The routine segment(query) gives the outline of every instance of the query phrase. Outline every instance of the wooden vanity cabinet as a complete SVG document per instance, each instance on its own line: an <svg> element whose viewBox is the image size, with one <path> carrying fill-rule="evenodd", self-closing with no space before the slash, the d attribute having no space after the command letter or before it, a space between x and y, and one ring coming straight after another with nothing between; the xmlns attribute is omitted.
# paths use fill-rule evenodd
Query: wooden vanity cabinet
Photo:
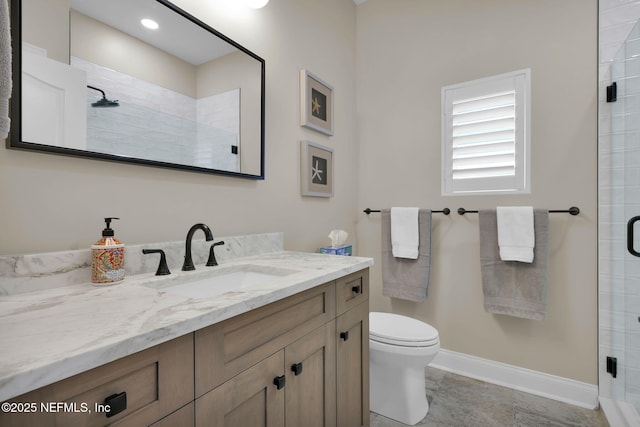
<svg viewBox="0 0 640 427"><path fill-rule="evenodd" d="M150 425L193 401L194 397L193 386L193 334L189 334L74 376L10 400L9 402L37 404L34 413L8 413L0 412L0 425L4 427L79 426L105 426L112 425L136 427ZM115 396L121 402L126 398L126 409L110 417L95 405L116 401Z"/></svg>
<svg viewBox="0 0 640 427"><path fill-rule="evenodd" d="M195 332L195 366L196 372L195 385L197 397L215 388L245 370L335 318L335 287L333 283L319 286L208 327Z"/></svg>
<svg viewBox="0 0 640 427"><path fill-rule="evenodd" d="M336 426L335 403L335 284L331 282L195 332L196 397L206 390L205 395L196 400L196 426L304 426Z"/></svg>
<svg viewBox="0 0 640 427"><path fill-rule="evenodd" d="M278 389L274 384L274 379L284 375L284 351L279 351L234 377L196 400L196 426L237 427L284 426L285 415L284 410L285 397L284 389Z"/></svg>
<svg viewBox="0 0 640 427"><path fill-rule="evenodd" d="M336 328L337 332L336 358L337 374L337 422L338 426L356 427L369 425L369 270L365 269L336 280L337 310Z"/></svg>
<svg viewBox="0 0 640 427"><path fill-rule="evenodd" d="M368 323L369 271L365 269L259 308L24 395L11 400L15 402L86 402L92 406L90 413L59 412L24 414L0 413L0 426L139 426L168 427L172 426L259 427L356 427L369 425L369 394ZM93 405L123 392L127 392L127 409L109 418L93 409Z"/></svg>
<svg viewBox="0 0 640 427"><path fill-rule="evenodd" d="M368 305L369 289L368 268L202 330L195 332L196 400L196 427L237 427L254 426L299 427L356 427L369 425Z"/></svg>
<svg viewBox="0 0 640 427"><path fill-rule="evenodd" d="M279 426L332 427L336 425L335 397L335 358L334 339L335 324L331 321L246 370L196 400L196 427L256 427Z"/></svg>
<svg viewBox="0 0 640 427"><path fill-rule="evenodd" d="M369 425L369 310L368 301L364 301L357 306L339 316L336 321L338 334L337 355L337 412L338 426L356 427Z"/></svg>
<svg viewBox="0 0 640 427"><path fill-rule="evenodd" d="M287 426L330 427L336 426L336 394L335 321L331 322L291 344L285 348L285 375L286 379L285 396L285 418Z"/></svg>
<svg viewBox="0 0 640 427"><path fill-rule="evenodd" d="M369 300L369 269L365 269L343 277L336 280L336 315L339 316L349 310L359 305L364 302Z"/></svg>

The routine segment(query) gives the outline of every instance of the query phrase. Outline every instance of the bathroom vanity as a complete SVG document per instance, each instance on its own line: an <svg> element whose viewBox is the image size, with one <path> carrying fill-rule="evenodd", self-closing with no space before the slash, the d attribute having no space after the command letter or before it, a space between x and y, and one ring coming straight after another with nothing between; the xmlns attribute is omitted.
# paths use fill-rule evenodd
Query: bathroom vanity
<svg viewBox="0 0 640 427"><path fill-rule="evenodd" d="M147 274L128 279L121 285L105 289L79 285L0 297L2 323L9 328L0 333L0 339L8 344L0 357L0 400L10 405L0 415L0 426L80 425L183 426L256 426L260 425L295 426L360 426L369 424L368 309L370 259L291 252L275 252L227 261L215 270L198 266L199 272L176 273L174 278L158 278ZM185 277L216 276L228 271L246 271L247 266L280 272L286 269L290 273L267 281L259 285L206 298L185 296L167 291L167 283L180 283Z"/></svg>

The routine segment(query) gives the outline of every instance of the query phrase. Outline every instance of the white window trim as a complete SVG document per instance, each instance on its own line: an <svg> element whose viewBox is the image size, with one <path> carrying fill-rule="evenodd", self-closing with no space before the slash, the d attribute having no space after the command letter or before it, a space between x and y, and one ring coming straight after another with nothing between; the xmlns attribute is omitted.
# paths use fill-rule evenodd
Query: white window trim
<svg viewBox="0 0 640 427"><path fill-rule="evenodd" d="M478 194L484 195L493 194L527 194L531 192L530 177L530 98L531 88L530 69L525 69L495 76L448 86L442 88L441 108L442 156L441 165L442 169L441 194L447 196ZM472 98L502 92L508 90L515 91L516 102L515 109L515 175L498 177L461 179L453 180L453 133L452 117L454 101Z"/></svg>

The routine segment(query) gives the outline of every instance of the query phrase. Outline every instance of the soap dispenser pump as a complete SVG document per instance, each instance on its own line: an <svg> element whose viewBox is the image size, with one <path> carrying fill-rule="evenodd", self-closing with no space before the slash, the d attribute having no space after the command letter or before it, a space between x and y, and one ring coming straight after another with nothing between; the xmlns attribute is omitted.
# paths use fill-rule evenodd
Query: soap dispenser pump
<svg viewBox="0 0 640 427"><path fill-rule="evenodd" d="M114 285L122 282L125 276L124 261L124 254L125 246L113 236L116 235L110 225L112 220L120 218L110 217L105 218L106 227L102 232L102 238L91 247L92 255L92 284L96 286L105 286Z"/></svg>

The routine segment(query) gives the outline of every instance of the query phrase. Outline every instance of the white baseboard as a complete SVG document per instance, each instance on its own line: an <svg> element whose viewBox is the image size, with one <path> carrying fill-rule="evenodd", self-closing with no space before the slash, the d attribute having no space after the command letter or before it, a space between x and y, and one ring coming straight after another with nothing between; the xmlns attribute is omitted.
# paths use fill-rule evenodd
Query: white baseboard
<svg viewBox="0 0 640 427"><path fill-rule="evenodd" d="M429 366L506 387L590 409L598 408L598 386L594 385L502 363L444 349L441 349L437 356Z"/></svg>

